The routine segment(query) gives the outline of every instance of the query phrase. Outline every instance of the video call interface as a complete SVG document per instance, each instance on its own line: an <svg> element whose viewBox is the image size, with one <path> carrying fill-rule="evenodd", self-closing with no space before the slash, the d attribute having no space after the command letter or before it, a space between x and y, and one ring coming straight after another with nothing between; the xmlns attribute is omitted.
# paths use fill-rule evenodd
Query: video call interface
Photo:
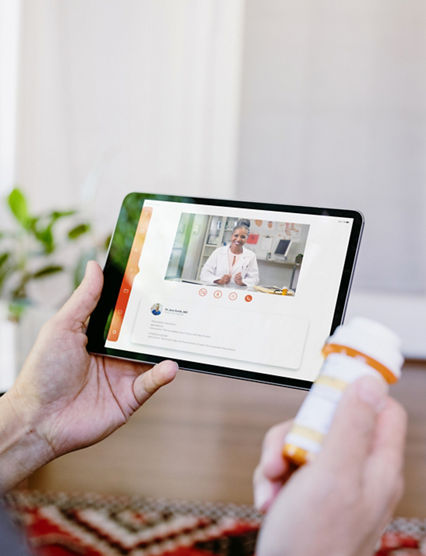
<svg viewBox="0 0 426 556"><path fill-rule="evenodd" d="M153 200L145 199L105 344L109 348L241 370L309 381L314 381L322 362L321 349L330 332L352 227L353 220L349 218Z"/></svg>

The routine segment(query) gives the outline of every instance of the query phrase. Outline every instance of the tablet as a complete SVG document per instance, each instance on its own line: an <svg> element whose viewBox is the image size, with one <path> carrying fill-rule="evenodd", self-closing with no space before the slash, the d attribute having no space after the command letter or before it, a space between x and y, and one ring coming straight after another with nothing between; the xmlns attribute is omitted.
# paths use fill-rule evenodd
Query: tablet
<svg viewBox="0 0 426 556"><path fill-rule="evenodd" d="M111 242L104 270L104 285L100 300L88 326L88 348L90 352L126 359L154 363L166 358L174 360L184 369L308 389L316 377L322 363L321 349L327 338L343 320L363 226L363 217L357 211L139 193L131 193L124 200Z"/></svg>

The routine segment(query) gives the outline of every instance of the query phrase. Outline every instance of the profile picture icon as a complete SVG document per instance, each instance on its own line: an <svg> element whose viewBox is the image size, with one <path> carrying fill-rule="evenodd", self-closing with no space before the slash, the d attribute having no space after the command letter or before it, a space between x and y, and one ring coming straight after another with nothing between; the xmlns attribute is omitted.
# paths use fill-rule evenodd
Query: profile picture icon
<svg viewBox="0 0 426 556"><path fill-rule="evenodd" d="M156 316L161 314L162 310L162 305L159 303L155 303L151 306L150 310L152 314Z"/></svg>

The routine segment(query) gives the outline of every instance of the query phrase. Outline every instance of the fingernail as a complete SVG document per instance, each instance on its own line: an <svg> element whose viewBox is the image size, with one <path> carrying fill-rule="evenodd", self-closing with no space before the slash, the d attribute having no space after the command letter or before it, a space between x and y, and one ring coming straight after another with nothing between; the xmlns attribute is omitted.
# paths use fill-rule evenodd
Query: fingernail
<svg viewBox="0 0 426 556"><path fill-rule="evenodd" d="M274 492L273 491L273 486L269 482L265 481L261 481L256 485L254 487L254 502L255 508L259 511L266 511L269 502L272 500Z"/></svg>
<svg viewBox="0 0 426 556"><path fill-rule="evenodd" d="M358 394L361 400L366 403L379 412L384 408L388 391L388 385L380 377L366 376L358 380Z"/></svg>
<svg viewBox="0 0 426 556"><path fill-rule="evenodd" d="M167 363L167 373L170 377L174 377L177 373L179 369L179 368L178 364L175 361L169 360L164 361Z"/></svg>

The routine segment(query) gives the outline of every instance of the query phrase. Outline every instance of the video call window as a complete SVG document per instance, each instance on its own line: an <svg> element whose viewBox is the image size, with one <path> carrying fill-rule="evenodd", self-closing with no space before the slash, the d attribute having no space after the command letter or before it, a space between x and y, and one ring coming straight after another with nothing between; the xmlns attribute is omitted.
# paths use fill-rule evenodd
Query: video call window
<svg viewBox="0 0 426 556"><path fill-rule="evenodd" d="M217 286L248 289L268 293L281 293L285 295L295 295L310 226L292 222L282 222L253 219L189 213L183 213L180 218L164 279L197 284L209 284Z"/></svg>

